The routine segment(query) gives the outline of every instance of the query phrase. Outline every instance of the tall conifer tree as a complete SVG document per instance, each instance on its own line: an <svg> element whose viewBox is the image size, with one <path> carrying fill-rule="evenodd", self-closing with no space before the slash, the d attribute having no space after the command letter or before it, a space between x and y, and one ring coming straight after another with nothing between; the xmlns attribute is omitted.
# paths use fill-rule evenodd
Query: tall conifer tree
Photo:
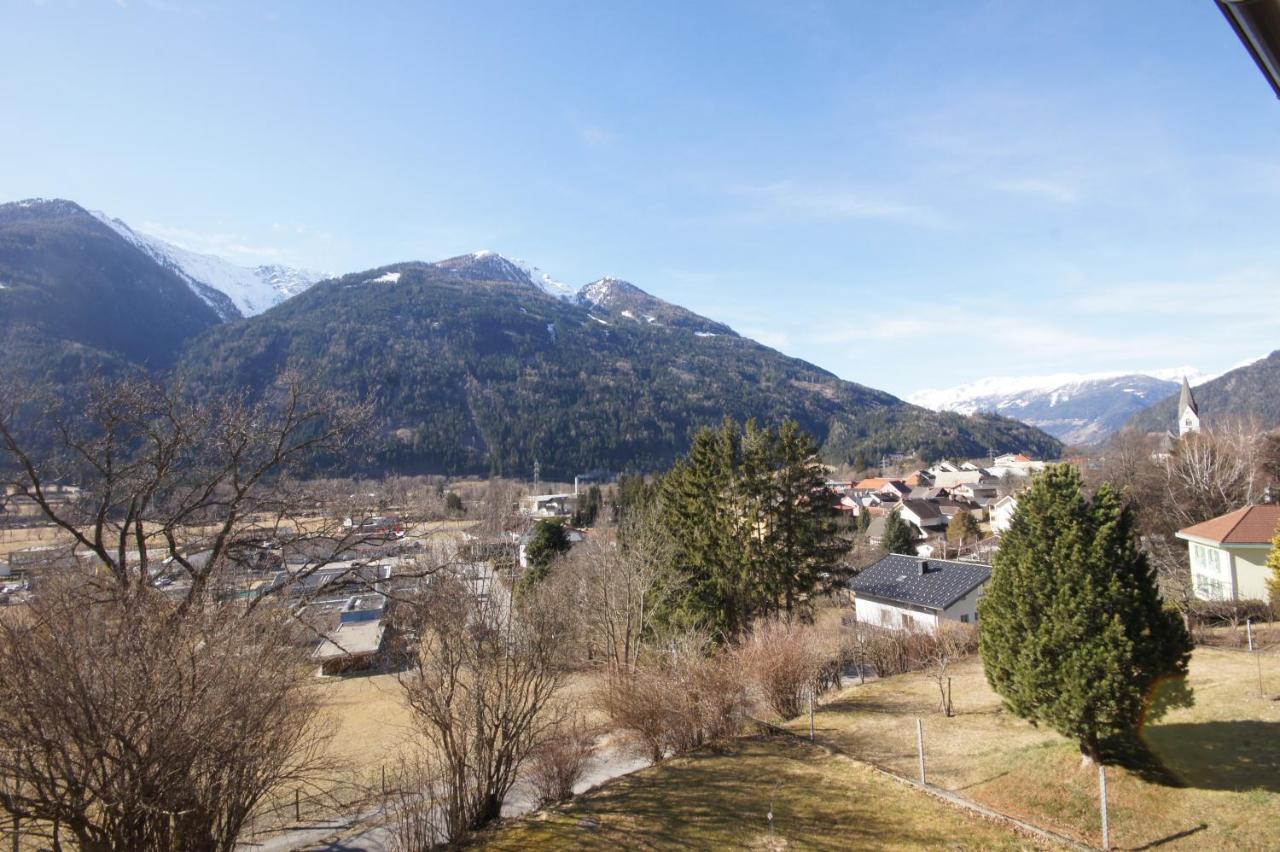
<svg viewBox="0 0 1280 852"><path fill-rule="evenodd" d="M835 497L825 486L825 470L817 459L815 443L794 422L786 421L780 429L762 429L750 421L742 428L728 419L718 430L703 430L695 437L689 454L678 462L662 482L662 518L673 540L685 591L683 602L675 614L680 621L708 627L724 638L743 634L756 618L779 612L806 614L813 595L825 591L843 577L843 555L849 546L840 535Z"/></svg>
<svg viewBox="0 0 1280 852"><path fill-rule="evenodd" d="M1189 701L1185 687L1156 695L1167 680L1173 688L1186 673L1192 644L1179 617L1163 608L1152 570L1136 544L1133 514L1110 486L1103 486L1090 501L1082 492L1081 476L1072 466L1056 464L1037 477L1023 497L994 561L992 576L980 605L981 628L980 649L987 679L1013 713L1036 723L1043 724L1076 741L1086 760L1098 760L1102 741L1110 737L1135 733L1142 720L1159 715L1172 695Z"/></svg>
<svg viewBox="0 0 1280 852"><path fill-rule="evenodd" d="M901 517L900 512L896 508L888 514L881 543L881 547L886 554L898 554L915 555L916 551L913 534L910 523Z"/></svg>

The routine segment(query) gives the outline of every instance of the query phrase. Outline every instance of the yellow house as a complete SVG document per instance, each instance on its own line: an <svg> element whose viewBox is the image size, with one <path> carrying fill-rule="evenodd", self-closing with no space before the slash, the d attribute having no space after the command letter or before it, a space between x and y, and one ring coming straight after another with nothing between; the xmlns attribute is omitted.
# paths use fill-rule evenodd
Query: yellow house
<svg viewBox="0 0 1280 852"><path fill-rule="evenodd" d="M1177 537L1188 542L1192 583L1195 596L1204 600L1269 599L1268 581L1271 572L1266 565L1273 537L1280 523L1280 505L1252 505L1178 531Z"/></svg>

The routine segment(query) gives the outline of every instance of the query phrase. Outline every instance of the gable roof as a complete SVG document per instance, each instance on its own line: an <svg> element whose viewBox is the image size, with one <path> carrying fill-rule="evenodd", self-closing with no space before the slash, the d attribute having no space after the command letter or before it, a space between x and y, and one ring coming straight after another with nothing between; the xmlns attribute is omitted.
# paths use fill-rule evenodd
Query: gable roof
<svg viewBox="0 0 1280 852"><path fill-rule="evenodd" d="M940 520L942 516L938 506L934 502L922 499L907 499L902 502L902 507L912 512L923 521L927 521L931 519Z"/></svg>
<svg viewBox="0 0 1280 852"><path fill-rule="evenodd" d="M990 579L991 567L983 564L950 560L928 559L892 553L884 557L855 576L847 585L858 595L939 610L944 610ZM925 573L921 574L920 567L922 563L927 566Z"/></svg>
<svg viewBox="0 0 1280 852"><path fill-rule="evenodd" d="M1280 525L1280 505L1250 505L1240 509L1178 531L1179 538L1196 537L1224 544L1270 544Z"/></svg>

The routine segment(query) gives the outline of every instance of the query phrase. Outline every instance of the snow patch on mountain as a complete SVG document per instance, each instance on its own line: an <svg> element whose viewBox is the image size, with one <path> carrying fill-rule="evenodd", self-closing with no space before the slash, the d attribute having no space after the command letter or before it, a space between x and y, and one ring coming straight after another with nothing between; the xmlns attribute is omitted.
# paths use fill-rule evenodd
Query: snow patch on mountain
<svg viewBox="0 0 1280 852"><path fill-rule="evenodd" d="M1015 377L989 377L954 388L925 390L907 396L909 402L936 410L948 410L968 415L986 412L993 412L1014 418L1042 429L1069 444L1086 445L1100 442L1122 427L1134 414L1176 393L1184 375L1193 386L1201 384L1215 377L1189 366L1127 372L1071 373Z"/></svg>
<svg viewBox="0 0 1280 852"><path fill-rule="evenodd" d="M1217 374L1205 373L1192 366L1148 370L1099 372L1095 373L1066 373L1013 377L988 377L950 388L920 390L907 396L907 401L920 406L940 411L946 410L969 414L984 410L997 410L982 407L982 403L998 398L1003 400L1002 407L1026 406L1029 402L1021 395L1030 394L1048 394L1055 403L1071 400L1073 392L1086 385L1138 376L1145 376L1163 381L1179 381L1185 376L1194 387L1215 378ZM1139 390L1127 386L1124 391L1137 394Z"/></svg>
<svg viewBox="0 0 1280 852"><path fill-rule="evenodd" d="M577 293L576 289L523 260L507 258L490 250L482 250L451 258L433 263L436 267L473 280L482 281L503 281L519 284L527 284L557 299L573 300Z"/></svg>
<svg viewBox="0 0 1280 852"><path fill-rule="evenodd" d="M370 279L368 279L366 283L397 283L400 279L402 273L398 271L391 271Z"/></svg>
<svg viewBox="0 0 1280 852"><path fill-rule="evenodd" d="M331 276L322 272L278 265L247 267L232 263L214 255L202 254L136 231L121 220L98 211L91 211L96 218L161 265L181 277L198 296L213 308L224 321L256 315L305 290L315 283Z"/></svg>

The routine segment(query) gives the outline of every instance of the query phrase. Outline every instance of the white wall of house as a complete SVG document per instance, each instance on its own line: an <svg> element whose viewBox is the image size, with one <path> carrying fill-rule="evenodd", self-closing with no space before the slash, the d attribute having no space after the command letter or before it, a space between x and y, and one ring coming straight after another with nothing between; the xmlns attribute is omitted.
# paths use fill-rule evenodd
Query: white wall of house
<svg viewBox="0 0 1280 852"><path fill-rule="evenodd" d="M992 530L997 533L1004 533L1010 528L1013 516L1018 504L1016 498L1003 498L992 505L990 514Z"/></svg>
<svg viewBox="0 0 1280 852"><path fill-rule="evenodd" d="M984 593L985 583L949 607L943 613L944 618L964 623L976 624L978 620L977 611L978 602Z"/></svg>
<svg viewBox="0 0 1280 852"><path fill-rule="evenodd" d="M980 586L942 612L932 611L925 612L884 602L857 597L855 601L855 612L859 622L895 630L913 629L935 631L938 627L940 620L972 624L977 624L977 605L984 588Z"/></svg>
<svg viewBox="0 0 1280 852"><path fill-rule="evenodd" d="M1225 545L1203 539L1187 538L1194 595L1203 600L1270 599L1268 583L1270 572L1265 564L1270 550L1269 545Z"/></svg>
<svg viewBox="0 0 1280 852"><path fill-rule="evenodd" d="M859 622L889 629L902 630L910 629L935 630L937 626L937 613L919 611L858 597L855 601L855 611Z"/></svg>

